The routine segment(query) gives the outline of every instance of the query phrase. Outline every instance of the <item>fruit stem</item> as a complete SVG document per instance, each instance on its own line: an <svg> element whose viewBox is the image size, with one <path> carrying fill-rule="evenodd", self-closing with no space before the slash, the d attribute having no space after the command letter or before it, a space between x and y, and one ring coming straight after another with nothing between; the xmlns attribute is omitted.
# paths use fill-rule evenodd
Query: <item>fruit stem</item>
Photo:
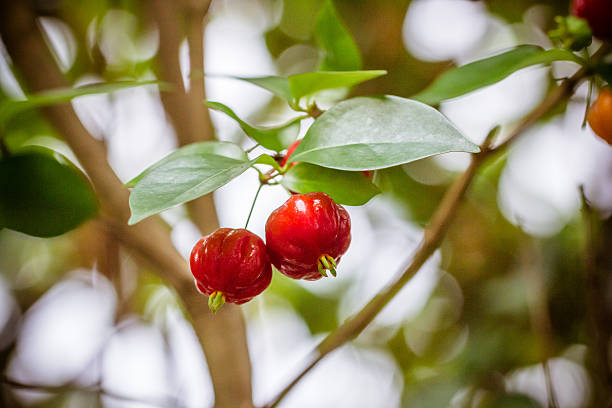
<svg viewBox="0 0 612 408"><path fill-rule="evenodd" d="M588 92L586 102L585 110L583 120L581 125L581 129L585 129L587 124L587 118L589 109L591 104L593 89L594 81L593 77L591 77L588 82ZM590 57L589 52L587 48L586 47L583 51L587 63L590 63Z"/></svg>
<svg viewBox="0 0 612 408"><path fill-rule="evenodd" d="M256 144L252 147L247 150L246 151L247 154L250 153L258 147L261 145L258 143Z"/></svg>
<svg viewBox="0 0 612 408"><path fill-rule="evenodd" d="M223 305L225 302L225 297L222 292L218 291L214 291L209 297L209 300L208 305L213 314L217 312Z"/></svg>
<svg viewBox="0 0 612 408"><path fill-rule="evenodd" d="M249 222L254 209L255 204L257 200L259 194L264 184L262 184L260 183L255 196L252 203L245 225L244 229L247 229L248 225Z"/></svg>

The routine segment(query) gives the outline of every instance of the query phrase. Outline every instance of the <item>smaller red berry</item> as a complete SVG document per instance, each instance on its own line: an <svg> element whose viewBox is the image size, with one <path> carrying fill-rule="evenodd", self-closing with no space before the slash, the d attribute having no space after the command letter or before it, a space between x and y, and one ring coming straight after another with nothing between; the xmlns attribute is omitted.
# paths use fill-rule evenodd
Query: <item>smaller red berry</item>
<svg viewBox="0 0 612 408"><path fill-rule="evenodd" d="M325 193L313 192L313 193L293 195L280 207L271 214L266 223L266 243L272 263L283 274L295 279L317 280L323 276L327 276L326 271L330 271L332 275L336 275L336 267L342 256L347 250L351 241L350 228L350 218L346 210Z"/></svg>
<svg viewBox="0 0 612 408"><path fill-rule="evenodd" d="M603 40L612 40L612 1L608 0L574 0L572 4L572 14L578 17L585 19L589 24L594 36Z"/></svg>
<svg viewBox="0 0 612 408"><path fill-rule="evenodd" d="M589 109L587 117L588 122L592 130L601 138L611 145L612 145L612 93L608 87L600 90L597 100L593 104Z"/></svg>
<svg viewBox="0 0 612 408"><path fill-rule="evenodd" d="M190 261L191 270L196 282L196 286L201 293L209 296L209 306L213 314L226 302L241 304L246 302L262 292L269 286L272 276L271 266L265 245L261 238L246 229L240 229L220 228L211 234L200 239L195 245L191 252Z"/></svg>

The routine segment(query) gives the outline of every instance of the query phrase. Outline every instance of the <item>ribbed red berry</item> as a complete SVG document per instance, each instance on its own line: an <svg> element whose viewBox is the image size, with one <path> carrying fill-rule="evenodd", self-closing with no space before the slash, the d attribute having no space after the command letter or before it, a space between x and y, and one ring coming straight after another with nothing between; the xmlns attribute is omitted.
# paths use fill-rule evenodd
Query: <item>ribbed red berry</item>
<svg viewBox="0 0 612 408"><path fill-rule="evenodd" d="M199 291L209 296L209 305L214 313L225 302L240 304L245 303L265 290L270 284L272 273L269 257L263 240L251 232L245 229L220 228L211 234L200 239L195 245L191 252L190 261L191 270L194 277Z"/></svg>
<svg viewBox="0 0 612 408"><path fill-rule="evenodd" d="M574 0L572 6L572 13L577 16L584 19L588 22L595 37L604 40L612 40L612 1L608 0Z"/></svg>
<svg viewBox="0 0 612 408"><path fill-rule="evenodd" d="M343 207L337 204L327 194L319 192L304 194L295 194L269 216L266 225L266 244L270 258L274 266L283 274L295 279L317 280L326 275L328 269L335 276L335 268L341 257L347 250L351 240L349 215Z"/></svg>

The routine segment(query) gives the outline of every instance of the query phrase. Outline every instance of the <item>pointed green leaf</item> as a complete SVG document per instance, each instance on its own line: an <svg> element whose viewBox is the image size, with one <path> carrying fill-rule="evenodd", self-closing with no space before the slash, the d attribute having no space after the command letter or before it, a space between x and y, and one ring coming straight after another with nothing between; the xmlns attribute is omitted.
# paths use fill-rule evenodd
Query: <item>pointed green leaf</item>
<svg viewBox="0 0 612 408"><path fill-rule="evenodd" d="M351 71L361 69L362 64L360 52L349 32L342 22L335 9L331 0L326 0L319 14L315 24L314 35L319 45L323 50L325 54L320 66L320 70L341 71Z"/></svg>
<svg viewBox="0 0 612 408"><path fill-rule="evenodd" d="M373 79L386 74L387 72L383 70L367 70L365 71L331 71L313 72L293 75L288 78L292 95L297 100L305 96L310 95L322 90L339 88L350 87L362 82Z"/></svg>
<svg viewBox="0 0 612 408"><path fill-rule="evenodd" d="M318 191L326 193L332 197L337 203L349 205L363 205L381 191L361 172L356 172L337 170L306 163L297 163L282 177L281 184L289 190L301 193L317 192Z"/></svg>
<svg viewBox="0 0 612 408"><path fill-rule="evenodd" d="M478 152L479 147L465 139L452 123L436 110L420 102L393 96L359 97L340 102L318 118L310 128L298 147L291 156L291 160L311 163L326 167L344 170L370 170L384 168L406 163L426 157L453 151Z"/></svg>
<svg viewBox="0 0 612 408"><path fill-rule="evenodd" d="M373 79L386 74L386 70L365 70L361 71L328 71L312 72L293 75L287 78L274 76L250 78L242 77L230 77L232 78L248 82L265 89L284 99L291 104L295 103L301 98L323 90L350 87L362 82Z"/></svg>
<svg viewBox="0 0 612 408"><path fill-rule="evenodd" d="M49 237L62 234L73 229L97 213L98 206L96 196L87 179L82 172L64 157L49 149L37 147L0 159L0 228L7 228L38 237Z"/></svg>
<svg viewBox="0 0 612 408"><path fill-rule="evenodd" d="M124 81L120 82L96 84L83 86L74 88L64 88L49 90L32 95L28 95L27 100L5 100L0 106L0 125L4 124L9 119L16 114L25 110L34 108L47 106L68 101L80 96L96 94L113 92L121 89L145 85L160 84L160 81Z"/></svg>
<svg viewBox="0 0 612 408"><path fill-rule="evenodd" d="M255 77L251 78L243 77L233 77L233 78L248 82L255 85L267 90L278 96L283 99L290 101L293 99L290 88L289 83L287 78L276 76L266 76L264 77Z"/></svg>
<svg viewBox="0 0 612 408"><path fill-rule="evenodd" d="M281 168L278 162L272 157L266 154L261 155L255 159L255 164L263 164L271 166L276 170L280 172Z"/></svg>
<svg viewBox="0 0 612 408"><path fill-rule="evenodd" d="M147 217L175 206L195 199L203 195L211 192L224 185L247 170L251 165L257 162L259 158L248 161L212 154L195 153L176 156L155 167L141 178L130 194L129 203L131 211L131 217L128 223L132 225Z"/></svg>
<svg viewBox="0 0 612 408"><path fill-rule="evenodd" d="M126 187L133 187L145 176L154 170L168 162L174 161L183 156L195 154L210 154L228 157L238 160L244 161L248 160L246 152L239 146L233 143L225 142L210 141L208 142L199 142L187 145L180 148L171 153L145 170L136 177L126 183Z"/></svg>
<svg viewBox="0 0 612 408"><path fill-rule="evenodd" d="M441 75L426 89L411 98L432 105L436 105L445 100L459 96L500 81L516 71L529 66L548 63L559 60L573 61L583 65L584 61L569 51L560 49L544 50L538 46L530 45L522 45L506 52L461 66L451 70Z"/></svg>
<svg viewBox="0 0 612 408"><path fill-rule="evenodd" d="M281 126L272 128L255 128L239 118L232 109L221 103L217 102L208 101L206 105L210 108L224 113L236 121L244 132L250 137L262 146L273 151L280 151L286 149L297 137L299 133L301 117L296 118Z"/></svg>

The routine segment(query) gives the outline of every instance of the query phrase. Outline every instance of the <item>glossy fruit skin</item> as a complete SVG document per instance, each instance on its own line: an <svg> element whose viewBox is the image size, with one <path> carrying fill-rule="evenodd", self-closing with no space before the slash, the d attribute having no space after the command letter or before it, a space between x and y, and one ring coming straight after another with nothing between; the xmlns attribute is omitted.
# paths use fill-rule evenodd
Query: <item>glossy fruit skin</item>
<svg viewBox="0 0 612 408"><path fill-rule="evenodd" d="M266 225L266 243L272 264L283 274L294 279L317 280L323 277L318 268L319 258L326 255L331 257L338 263L341 257L347 250L351 241L349 214L343 207L337 204L327 194L319 192L304 194L295 194L269 216Z"/></svg>
<svg viewBox="0 0 612 408"><path fill-rule="evenodd" d="M585 19L589 24L594 36L603 40L612 40L612 1L608 0L574 0L572 4L572 13L578 17Z"/></svg>
<svg viewBox="0 0 612 408"><path fill-rule="evenodd" d="M609 88L605 88L600 91L597 99L590 108L587 116L587 120L592 130L601 138L611 145L612 145L612 93Z"/></svg>
<svg viewBox="0 0 612 408"><path fill-rule="evenodd" d="M200 239L195 245L191 252L190 263L192 273L196 281L196 285L199 291L209 296L215 292L221 292L225 297L225 301L237 304L245 303L263 291L269 286L272 276L271 263L263 240L248 230L240 229L220 228L211 234Z"/></svg>

